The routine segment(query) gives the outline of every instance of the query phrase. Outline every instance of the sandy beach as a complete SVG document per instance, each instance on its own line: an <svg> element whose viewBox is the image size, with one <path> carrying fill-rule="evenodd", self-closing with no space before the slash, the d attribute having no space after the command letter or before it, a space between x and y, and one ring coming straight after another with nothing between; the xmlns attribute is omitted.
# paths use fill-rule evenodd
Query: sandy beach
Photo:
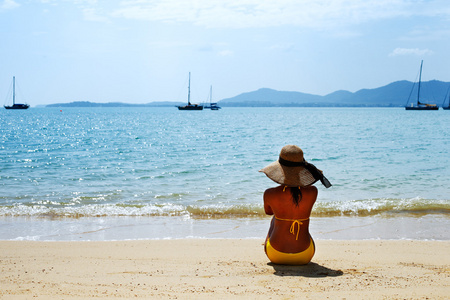
<svg viewBox="0 0 450 300"><path fill-rule="evenodd" d="M313 262L305 266L283 266L270 264L263 251L263 240L255 239L181 239L177 240L161 240L102 242L52 242L0 241L0 295L2 299L29 299L34 298L55 299L127 298L182 299L228 299L232 298L253 299L363 299L450 299L450 241L410 241L390 240L350 241L320 240L316 241L317 250Z"/></svg>

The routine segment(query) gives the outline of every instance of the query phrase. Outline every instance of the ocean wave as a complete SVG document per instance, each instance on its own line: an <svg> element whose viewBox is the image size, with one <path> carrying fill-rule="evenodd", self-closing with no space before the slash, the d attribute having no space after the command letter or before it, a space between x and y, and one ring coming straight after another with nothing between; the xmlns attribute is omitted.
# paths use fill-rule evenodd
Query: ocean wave
<svg viewBox="0 0 450 300"><path fill-rule="evenodd" d="M435 200L418 198L404 199L394 199L380 198L378 199L370 199L346 201L320 202L316 202L316 205L312 213L313 216L321 217L330 216L374 216L378 215L391 216L405 216L403 215L420 216L430 214L439 214L450 215L450 204L448 200Z"/></svg>
<svg viewBox="0 0 450 300"><path fill-rule="evenodd" d="M213 218L266 217L262 204L218 205L178 205L169 203L161 204L136 203L102 204L91 204L76 206L57 206L42 202L34 205L17 204L5 206L0 206L0 217L32 217L65 218L133 216L140 217L165 216L184 216L194 218ZM430 200L418 198L411 199L374 199L343 201L318 201L313 209L311 217L320 217L353 216L357 217L378 216L394 217L399 216L420 216L432 214L438 214L450 216L450 205L448 200Z"/></svg>

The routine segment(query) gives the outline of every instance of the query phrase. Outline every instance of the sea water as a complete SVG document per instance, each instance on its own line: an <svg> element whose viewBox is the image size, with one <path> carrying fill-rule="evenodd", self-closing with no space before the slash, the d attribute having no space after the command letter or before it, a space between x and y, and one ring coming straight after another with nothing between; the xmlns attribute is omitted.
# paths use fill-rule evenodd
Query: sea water
<svg viewBox="0 0 450 300"><path fill-rule="evenodd" d="M319 195L311 217L310 229L314 238L333 239L424 239L450 240L450 187L449 131L450 111L406 111L402 108L224 108L218 111L179 111L174 107L158 108L34 108L24 111L0 110L0 240L106 240L184 238L264 238L271 218L263 213L262 196L265 189L277 185L258 170L277 159L281 148L288 143L302 147L306 159L322 170L333 186L327 190L318 182Z"/></svg>

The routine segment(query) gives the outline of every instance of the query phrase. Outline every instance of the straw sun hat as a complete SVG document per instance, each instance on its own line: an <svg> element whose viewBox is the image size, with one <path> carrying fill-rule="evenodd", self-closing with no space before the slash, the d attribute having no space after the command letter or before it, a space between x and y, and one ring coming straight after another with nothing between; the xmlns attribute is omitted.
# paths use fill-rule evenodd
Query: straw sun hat
<svg viewBox="0 0 450 300"><path fill-rule="evenodd" d="M281 150L278 161L272 163L259 171L266 174L266 176L277 183L293 187L301 186L302 187L311 185L319 180L320 180L325 187L328 188L332 185L323 174L321 170L317 169L314 165L309 163L304 160L302 149L294 145L286 145Z"/></svg>

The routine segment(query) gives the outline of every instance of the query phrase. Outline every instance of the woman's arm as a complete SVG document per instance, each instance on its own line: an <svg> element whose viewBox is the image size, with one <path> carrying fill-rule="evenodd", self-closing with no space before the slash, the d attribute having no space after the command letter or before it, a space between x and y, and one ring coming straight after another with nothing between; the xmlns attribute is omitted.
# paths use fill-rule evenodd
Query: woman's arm
<svg viewBox="0 0 450 300"><path fill-rule="evenodd" d="M266 214L268 215L272 215L274 214L271 207L269 203L269 193L267 189L264 193L263 200L264 198L264 209Z"/></svg>

